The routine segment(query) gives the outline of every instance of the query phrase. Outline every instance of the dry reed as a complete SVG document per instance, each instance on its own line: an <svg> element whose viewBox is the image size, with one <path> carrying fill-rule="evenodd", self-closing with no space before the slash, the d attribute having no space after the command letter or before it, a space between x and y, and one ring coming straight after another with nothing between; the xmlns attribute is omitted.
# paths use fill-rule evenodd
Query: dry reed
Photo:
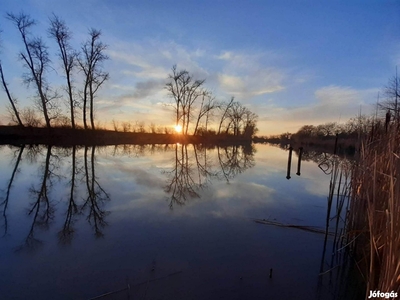
<svg viewBox="0 0 400 300"><path fill-rule="evenodd" d="M393 292L400 293L400 180L400 153L399 149L400 133L394 125L388 132L375 133L375 136L361 143L358 162L352 173L352 200L350 204L348 229L349 239L358 236L353 248L360 269L367 280L367 297L370 291Z"/></svg>

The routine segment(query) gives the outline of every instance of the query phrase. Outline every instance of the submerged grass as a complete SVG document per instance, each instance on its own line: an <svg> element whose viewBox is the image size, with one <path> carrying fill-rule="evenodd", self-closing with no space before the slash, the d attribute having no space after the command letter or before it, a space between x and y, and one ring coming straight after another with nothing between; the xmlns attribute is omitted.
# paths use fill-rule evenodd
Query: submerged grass
<svg viewBox="0 0 400 300"><path fill-rule="evenodd" d="M394 292L400 293L400 159L400 133L396 125L386 132L375 133L374 137L370 137L361 143L358 162L352 171L352 192L349 212L348 235L357 237L353 245L353 250L359 267L367 281L366 295L369 295L369 291Z"/></svg>

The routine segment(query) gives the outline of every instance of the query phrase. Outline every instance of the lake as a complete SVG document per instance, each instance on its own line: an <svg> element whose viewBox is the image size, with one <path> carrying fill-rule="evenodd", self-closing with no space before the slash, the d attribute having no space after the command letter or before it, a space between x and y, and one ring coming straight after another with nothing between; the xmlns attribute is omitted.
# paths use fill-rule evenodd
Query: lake
<svg viewBox="0 0 400 300"><path fill-rule="evenodd" d="M300 175L296 175L298 164L298 151L293 151L289 181L287 171L289 150L267 145L230 146L222 147L173 144L169 145L122 145L118 146L61 148L46 146L2 146L0 164L1 213L0 220L0 299L315 299L354 299L354 289L349 282L352 271L342 247L346 241L339 236L343 229L346 201L342 212L336 213L339 205L335 197L332 205L328 205L333 166L332 156L304 151ZM326 234L327 214L330 233Z"/></svg>

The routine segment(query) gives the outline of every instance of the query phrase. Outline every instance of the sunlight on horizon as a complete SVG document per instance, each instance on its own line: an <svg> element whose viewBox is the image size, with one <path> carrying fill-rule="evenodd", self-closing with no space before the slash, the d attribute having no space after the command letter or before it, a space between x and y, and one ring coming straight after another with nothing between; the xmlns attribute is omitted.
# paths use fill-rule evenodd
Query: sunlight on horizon
<svg viewBox="0 0 400 300"><path fill-rule="evenodd" d="M182 126L180 125L175 125L174 128L175 132L178 133L182 133Z"/></svg>

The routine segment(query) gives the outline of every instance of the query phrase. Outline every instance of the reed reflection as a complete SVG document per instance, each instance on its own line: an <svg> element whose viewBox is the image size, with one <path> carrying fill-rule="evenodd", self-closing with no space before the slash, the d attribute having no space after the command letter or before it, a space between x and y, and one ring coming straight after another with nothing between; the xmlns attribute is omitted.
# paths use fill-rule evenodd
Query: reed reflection
<svg viewBox="0 0 400 300"><path fill-rule="evenodd" d="M349 284L348 278L358 278L357 274L352 274L357 268L355 267L356 263L351 257L351 247L352 242L349 238L348 232L346 232L348 212L350 201L351 187L350 183L352 164L350 160L341 158L336 155L318 156L319 166L323 173L330 175L329 188L327 200L327 206L325 226L325 232L318 284L318 299L321 299L323 289L327 289L331 294L333 299L360 299L359 289L356 287L358 283ZM331 248L328 247L328 240Z"/></svg>
<svg viewBox="0 0 400 300"><path fill-rule="evenodd" d="M301 147L297 149L289 148L287 174L286 178L290 180L290 174L292 150L296 151L298 155L297 168L297 175L300 176L301 162L302 160L315 162L323 173L330 176L328 196L324 230L313 231L315 232L324 233L324 239L318 279L317 299L326 299L326 292L328 291L331 299L356 299L360 298L355 283L352 287L347 279L355 276L350 275L357 268L353 267L356 263L351 259L351 251L350 247L352 243L349 239L349 234L346 232L349 202L351 191L350 180L353 161L345 157L318 151L306 151ZM278 224L268 221L262 221L258 220L259 223ZM291 225L291 227L300 227Z"/></svg>

